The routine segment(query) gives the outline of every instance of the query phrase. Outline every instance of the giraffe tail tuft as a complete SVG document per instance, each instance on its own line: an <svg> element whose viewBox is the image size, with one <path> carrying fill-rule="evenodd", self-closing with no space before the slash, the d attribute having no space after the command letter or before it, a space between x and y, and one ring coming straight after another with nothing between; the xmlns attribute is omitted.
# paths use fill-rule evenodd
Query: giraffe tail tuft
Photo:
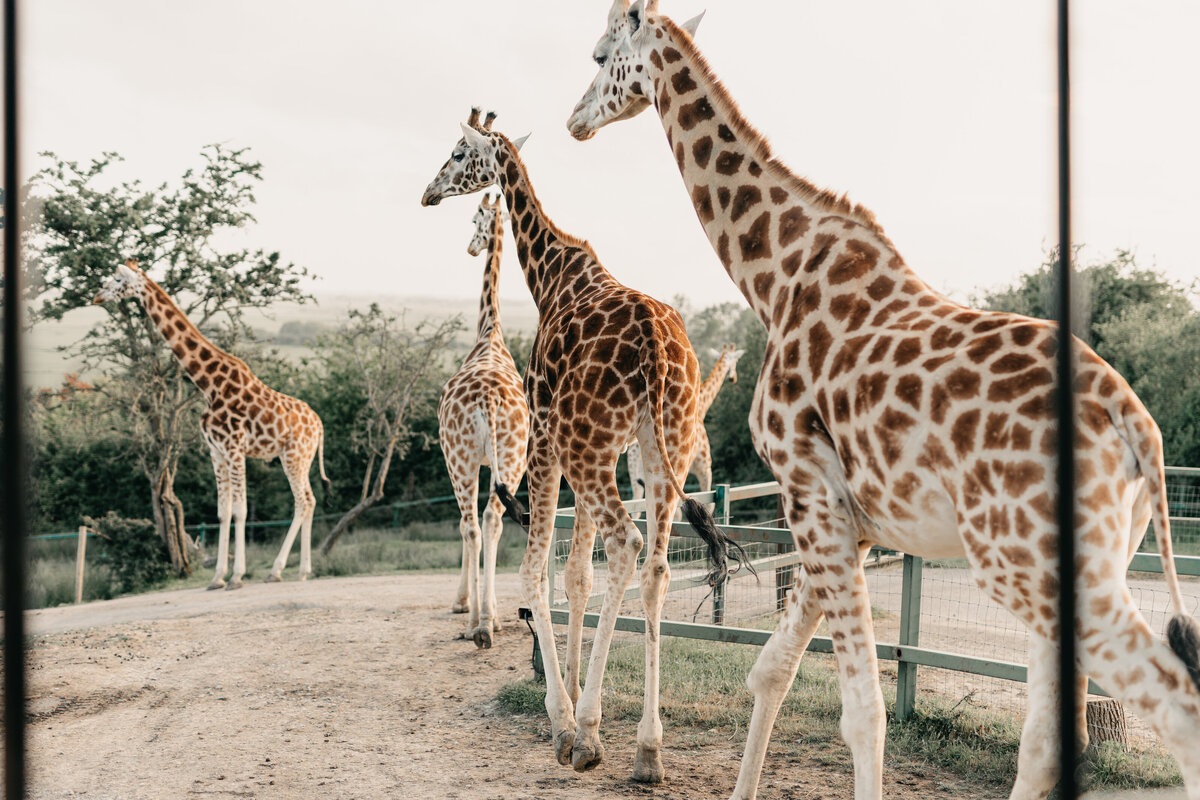
<svg viewBox="0 0 1200 800"><path fill-rule="evenodd" d="M1184 662L1189 674L1196 686L1200 690L1200 627L1189 617L1181 615L1176 615L1169 621L1167 629L1167 641L1172 651Z"/></svg>
<svg viewBox="0 0 1200 800"><path fill-rule="evenodd" d="M525 519L527 512L524 506L510 491L504 483L496 482L493 487L494 492L505 508L508 515L512 520L527 530Z"/></svg>
<svg viewBox="0 0 1200 800"><path fill-rule="evenodd" d="M757 578L757 573L752 564L749 556L741 544L727 536L716 524L713 516L704 505L690 497L684 496L681 505L682 513L693 529L707 546L710 567L707 580L710 587L714 588L724 583L730 575L736 573L743 565ZM737 563L731 573L728 564L730 557Z"/></svg>

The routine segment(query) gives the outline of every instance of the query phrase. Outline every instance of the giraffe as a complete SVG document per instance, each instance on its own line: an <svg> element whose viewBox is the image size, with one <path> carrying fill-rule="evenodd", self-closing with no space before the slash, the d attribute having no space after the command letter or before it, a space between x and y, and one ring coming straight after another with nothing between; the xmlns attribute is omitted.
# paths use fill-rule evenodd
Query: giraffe
<svg viewBox="0 0 1200 800"><path fill-rule="evenodd" d="M478 469L485 464L491 468L492 483L517 488L525 469L529 414L517 366L503 341L497 296L504 221L499 197L483 196L474 218L474 234L467 251L472 257L487 251L476 341L459 370L446 382L438 408L439 440L461 513L460 527L463 543L463 558L459 585L453 609L456 613L470 612L467 635L481 648L491 647L493 633L500 630L494 586L497 547L503 529L501 501L493 489L483 514L483 574L479 574L481 532L477 514Z"/></svg>
<svg viewBox="0 0 1200 800"><path fill-rule="evenodd" d="M747 679L756 703L733 798L755 797L771 726L815 628L824 615L833 640L843 701L841 729L853 755L857 800L881 797L885 718L862 561L872 543L926 557L966 556L979 586L1026 625L1031 634L1029 701L1012 798L1043 798L1057 780L1057 612L1058 582L1053 391L1057 325L1046 321L962 307L935 292L909 267L868 210L800 178L774 157L765 139L746 120L692 41L699 17L681 26L657 11L657 2L614 0L605 32L592 53L600 71L567 122L572 135L585 141L603 126L655 107L697 216L725 271L769 330L749 422L756 449L780 482L790 530L805 567L780 623ZM1080 674L1091 676L1154 727L1179 762L1190 800L1200 800L1200 665L1195 622L1185 614L1172 558L1160 430L1125 380L1083 343L1076 342L1075 387L1078 395L1077 480L1078 618L1066 627L1078 635ZM1164 644L1150 630L1125 587L1127 565L1152 520L1174 613ZM1080 746L1086 745L1081 681L1077 730Z"/></svg>
<svg viewBox="0 0 1200 800"><path fill-rule="evenodd" d="M329 486L323 463L324 435L321 420L306 403L276 391L262 383L242 360L221 350L208 340L165 292L132 259L120 266L94 299L95 304L136 297L190 379L205 398L207 407L201 418L201 435L209 448L218 489L219 540L215 575L207 589L240 589L246 569L245 558L246 483L245 458L281 459L294 496L294 516L280 551L266 581L282 581L282 573L297 533L301 533L300 581L311 577L311 526L316 502L308 479L313 457L317 455L321 479ZM230 516L235 526L235 549L232 578L227 584L224 579L228 566Z"/></svg>
<svg viewBox="0 0 1200 800"><path fill-rule="evenodd" d="M518 150L523 142L477 125L474 110L449 158L425 191L421 204L434 206L446 197L476 192L496 183L505 198L520 264L540 315L524 385L531 416L528 473L530 516L528 544L520 571L525 600L533 612L547 679L546 707L551 720L556 758L580 771L594 768L604 757L600 739L601 687L620 601L634 571L644 539L620 501L614 465L627 442L636 436L642 447L651 512L647 515L648 547L639 579L647 630L644 712L638 728L634 781L659 782L663 777L659 707L659 617L670 573L667 558L668 524L681 497L689 520L708 544L712 582L725 579L727 540L697 502L685 496L679 484L696 442L698 365L677 311L615 281L586 242L562 231L548 218L535 194ZM566 684L559 672L545 570L553 539L553 524L561 476L566 478L576 497L576 521L565 575L570 611L566 657ZM579 685L583 615L593 579L591 553L598 530L608 558L608 578L584 688Z"/></svg>
<svg viewBox="0 0 1200 800"><path fill-rule="evenodd" d="M730 383L737 383L736 364L745 352L731 343L723 347L711 372L701 385L697 397L697 414L701 423L698 427L696 448L687 473L697 477L700 492L711 491L712 482L712 464L711 447L703 421L726 380ZM638 500L644 496L644 482L640 447L635 438L627 448L627 462L633 500ZM635 516L641 516L639 511Z"/></svg>

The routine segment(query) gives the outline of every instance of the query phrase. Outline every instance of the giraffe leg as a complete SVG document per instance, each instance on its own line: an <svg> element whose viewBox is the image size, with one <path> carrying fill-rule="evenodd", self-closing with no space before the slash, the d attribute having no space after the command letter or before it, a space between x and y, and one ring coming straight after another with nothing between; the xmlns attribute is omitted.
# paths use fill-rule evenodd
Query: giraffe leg
<svg viewBox="0 0 1200 800"><path fill-rule="evenodd" d="M631 488L631 499L636 500L642 499L646 496L645 485L645 474L640 444L636 441L630 443L626 451L627 465ZM630 513L633 519L640 519L643 515L643 511L635 511Z"/></svg>
<svg viewBox="0 0 1200 800"><path fill-rule="evenodd" d="M577 703L582 693L580 678L581 672L581 657L584 617L593 586L593 569L592 558L596 533L596 526L584 508L577 507L571 547L565 567L566 592L570 611L568 627L566 658L566 682L572 703Z"/></svg>
<svg viewBox="0 0 1200 800"><path fill-rule="evenodd" d="M560 764L570 764L575 736L575 720L572 701L568 695L561 675L549 605L549 587L546 570L554 535L553 522L558 499L561 470L548 463L548 457L531 456L528 472L528 485L530 505L530 523L527 547L519 570L525 602L532 611L546 678L546 707L551 723L556 758ZM549 453L548 443L530 448L533 453Z"/></svg>
<svg viewBox="0 0 1200 800"><path fill-rule="evenodd" d="M1031 633L1028 675L1028 711L1021 735L1017 775L1009 800L1042 800L1059 780L1059 708L1060 688L1058 672L1058 649L1055 642L1042 635ZM1076 686L1078 716L1077 723L1077 752L1082 752L1087 742L1085 704L1088 679L1081 671Z"/></svg>
<svg viewBox="0 0 1200 800"><path fill-rule="evenodd" d="M230 464L223 454L213 451L212 457L218 492L218 549L214 576L208 590L223 589L226 585L224 577L228 569L230 520L232 508L232 488Z"/></svg>
<svg viewBox="0 0 1200 800"><path fill-rule="evenodd" d="M454 491L460 511L459 529L463 548L463 554L458 591L452 610L456 613L470 613L464 638L471 638L479 623L479 570L481 535L477 511L478 467L466 468L460 465L460 469L451 473Z"/></svg>
<svg viewBox="0 0 1200 800"><path fill-rule="evenodd" d="M461 535L463 519L460 511L460 534L462 542L462 551L460 563L460 578L454 601L452 605L452 613L459 614L468 613L470 609L469 600L470 545L467 537Z"/></svg>
<svg viewBox="0 0 1200 800"><path fill-rule="evenodd" d="M268 582L282 581L282 574L295 539L306 519L310 520L315 509L315 498L309 483L308 472L313 455L309 452L306 457L291 451L285 451L281 459L293 493L294 501L294 515L278 555L267 578ZM302 563L301 580L309 577L304 572Z"/></svg>
<svg viewBox="0 0 1200 800"><path fill-rule="evenodd" d="M732 796L733 800L753 800L756 795L771 732L780 707L795 678L801 660L823 615L802 570L797 570L795 588L788 596L785 611L778 625L757 659L747 679L747 685L754 695L754 706L738 777Z"/></svg>
<svg viewBox="0 0 1200 800"><path fill-rule="evenodd" d="M601 715L601 691L608 654L623 597L635 570L638 556L643 544L643 538L621 503L612 472L600 467L600 473L607 476L600 485L583 486L577 492L577 507L587 508L603 539L608 563L608 579L594 639L585 686L576 709L577 727L571 764L578 772L593 768L603 760L603 749L599 734Z"/></svg>
<svg viewBox="0 0 1200 800"><path fill-rule="evenodd" d="M233 573L226 589L234 590L243 587L243 579L246 569L245 538L245 529L247 510L245 456L231 459L232 508L234 524L234 558Z"/></svg>
<svg viewBox="0 0 1200 800"><path fill-rule="evenodd" d="M645 685L643 712L637 732L637 751L632 780L643 783L661 783L665 775L660 755L663 731L659 711L660 645L660 621L662 608L670 578L670 571L667 555L671 521L678 501L673 488L667 481L659 478L651 481L646 495L652 500L647 512L649 547L641 570L640 589L646 622ZM651 465L650 472L659 477L667 465Z"/></svg>
<svg viewBox="0 0 1200 800"><path fill-rule="evenodd" d="M478 648L490 648L492 644L492 634L500 629L496 610L495 587L495 572L498 544L503 531L502 508L499 498L492 494L489 499L482 518L483 546L483 566L481 574L481 585L479 593L478 612L479 622L472 632L472 637Z"/></svg>

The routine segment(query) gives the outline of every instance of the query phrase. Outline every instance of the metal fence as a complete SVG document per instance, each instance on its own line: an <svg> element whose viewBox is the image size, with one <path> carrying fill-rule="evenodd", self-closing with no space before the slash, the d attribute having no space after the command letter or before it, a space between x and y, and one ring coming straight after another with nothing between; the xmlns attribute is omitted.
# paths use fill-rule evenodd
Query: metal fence
<svg viewBox="0 0 1200 800"><path fill-rule="evenodd" d="M1018 718L1025 713L1025 686L1029 641L1025 627L977 588L965 559L925 561L913 556L875 549L866 566L882 680L894 686L896 719L909 718L918 703L918 670L920 675L921 702L942 702ZM757 645L767 642L799 563L789 532L771 508L740 512L748 499L777 497L780 488L775 482L742 486L719 485L712 492L693 494L698 501L715 503L717 518L728 535L746 548L760 577L756 581L746 569L733 575L722 591L709 594L704 561L706 548L686 523L674 522L669 550L672 573L661 625L662 635ZM1168 468L1168 488L1173 538L1177 552L1200 552L1200 469ZM1149 533L1130 567L1130 592L1153 628L1162 633L1170 616L1170 601L1163 581L1154 538ZM552 620L564 624L568 617L566 595L555 574L564 568L574 522L574 510L566 507L557 513L555 545L549 569ZM1175 559L1191 614L1200 611L1200 557L1181 555ZM640 633L645 629L636 577L623 599L617 630ZM1129 716L1117 731L1092 730L1102 738L1127 737L1141 746L1155 742L1148 728ZM605 586L603 544L598 541L593 555L596 586ZM832 642L820 629L808 647L811 653L832 654ZM598 611L604 595L601 590L588 598L588 609ZM625 502L629 511L645 510L645 500ZM1089 687L1094 700L1106 697L1102 687ZM587 613L584 626L594 627L599 616ZM645 519L634 521L645 532Z"/></svg>

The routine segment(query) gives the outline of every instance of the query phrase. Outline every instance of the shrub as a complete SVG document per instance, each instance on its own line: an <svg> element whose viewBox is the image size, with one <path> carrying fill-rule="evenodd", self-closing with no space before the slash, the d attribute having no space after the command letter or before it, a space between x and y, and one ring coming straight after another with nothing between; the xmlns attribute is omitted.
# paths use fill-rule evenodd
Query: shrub
<svg viewBox="0 0 1200 800"><path fill-rule="evenodd" d="M85 523L100 534L102 542L100 560L109 567L120 592L135 592L145 590L163 582L170 576L170 562L166 547L157 532L155 524L151 520L123 518L110 510L102 519L84 517Z"/></svg>

